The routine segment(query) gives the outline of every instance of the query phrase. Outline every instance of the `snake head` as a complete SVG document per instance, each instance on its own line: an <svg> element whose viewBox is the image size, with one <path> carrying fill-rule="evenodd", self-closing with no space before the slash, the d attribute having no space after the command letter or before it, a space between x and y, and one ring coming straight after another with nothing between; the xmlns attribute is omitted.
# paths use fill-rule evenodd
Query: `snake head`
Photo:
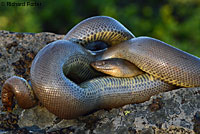
<svg viewBox="0 0 200 134"><path fill-rule="evenodd" d="M91 66L97 70L98 71L100 71L106 73L106 72L109 73L109 72L114 70L116 66L115 67L116 63L111 61L114 61L110 59L106 59L108 60L98 60L91 63Z"/></svg>
<svg viewBox="0 0 200 134"><path fill-rule="evenodd" d="M117 77L131 77L136 76L140 74L143 74L143 72L133 64L127 61L127 60L116 58L112 58L110 59L102 60L98 60L94 62L91 63L91 66L96 69L96 70L112 76Z"/></svg>

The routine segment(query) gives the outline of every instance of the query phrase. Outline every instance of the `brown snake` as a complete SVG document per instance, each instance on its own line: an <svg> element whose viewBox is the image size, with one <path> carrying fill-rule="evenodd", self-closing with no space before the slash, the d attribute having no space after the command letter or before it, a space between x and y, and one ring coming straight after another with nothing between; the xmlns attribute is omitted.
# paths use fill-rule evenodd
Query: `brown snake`
<svg viewBox="0 0 200 134"><path fill-rule="evenodd" d="M8 110L11 108L13 96L16 96L19 106L23 108L30 108L36 104L36 98L51 112L61 118L70 119L86 114L91 111L103 108L110 108L122 106L126 104L143 102L147 100L152 96L161 92L176 89L173 85L166 83L167 82L180 86L191 87L200 85L200 60L196 57L170 46L165 43L155 39L146 37L136 38L122 25L115 20L109 17L100 16L98 17L93 17L83 21L76 26L66 35L65 40L60 40L49 44L39 51L32 63L31 70L31 75L32 91L28 86L27 82L21 78L15 76L8 79L4 84L2 90L2 101L4 105ZM97 73L89 65L90 63L95 61L96 57L83 47L75 43L85 44L86 43L99 40L108 43L111 47L103 54L102 59L113 58L122 58L127 60L134 64L147 73L139 75L135 77L127 78L103 77L95 78ZM70 70L78 70L77 76L81 78L85 77L91 79L78 85L66 77L72 71Z"/></svg>

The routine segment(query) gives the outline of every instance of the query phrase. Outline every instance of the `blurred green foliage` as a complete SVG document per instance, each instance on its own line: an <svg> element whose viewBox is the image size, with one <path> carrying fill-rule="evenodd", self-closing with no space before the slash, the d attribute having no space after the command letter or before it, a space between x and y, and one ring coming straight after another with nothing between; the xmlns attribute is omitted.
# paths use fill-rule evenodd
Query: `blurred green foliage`
<svg viewBox="0 0 200 134"><path fill-rule="evenodd" d="M17 32L52 32L60 34L66 34L71 28L82 20L89 17L93 16L100 15L110 16L116 19L126 26L135 36L150 36L159 39L163 41L195 55L200 57L200 0L154 0L150 1L134 0L74 0L54 1L50 1L40 0L42 6L33 7L29 6L21 7L23 6L16 7L0 6L0 30L7 30ZM11 2L21 2L30 1L32 0L8 0ZM6 2L7 0L3 0Z"/></svg>

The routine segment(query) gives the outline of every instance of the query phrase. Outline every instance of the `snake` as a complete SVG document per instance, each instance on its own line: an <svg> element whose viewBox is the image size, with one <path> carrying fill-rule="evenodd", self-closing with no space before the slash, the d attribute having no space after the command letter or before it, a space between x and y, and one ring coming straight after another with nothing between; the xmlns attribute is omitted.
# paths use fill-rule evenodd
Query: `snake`
<svg viewBox="0 0 200 134"><path fill-rule="evenodd" d="M142 74L144 74L144 72L138 68L138 67L126 60L119 58L108 58L110 59L102 60L97 60L91 63L91 66L96 70L100 72L104 72L102 73L106 74L116 77L132 77Z"/></svg>
<svg viewBox="0 0 200 134"><path fill-rule="evenodd" d="M200 60L196 57L171 46L165 43L155 39L147 37L136 37L119 22L111 17L103 16L96 16L84 20L78 24L68 32L63 40L55 41L47 45L38 52L32 63L30 73L32 89L26 80L15 75L4 82L2 90L2 104L10 111L13 103L13 97L15 96L19 106L26 109L30 108L36 105L38 101L53 114L63 119L73 119L99 109L108 109L134 103L140 103L150 99L150 97L161 92L173 90L179 86L188 87L199 86ZM143 73L140 74L133 77L124 77L120 78L109 76L104 76L96 77L98 73L95 69L90 66L92 62L94 67L100 64L94 62L98 61L95 55L85 48L93 49L96 46L90 42L95 42L96 41L105 42L110 47L99 56L98 60L107 60L111 58L120 58L129 62L137 66ZM78 71L76 76L87 79L87 80L79 84L76 83L67 77L73 69ZM168 77L172 74L173 77Z"/></svg>
<svg viewBox="0 0 200 134"><path fill-rule="evenodd" d="M199 58L181 50L174 47L157 39L156 39L149 37L138 37L123 42L119 44L114 46L110 49L108 48L104 53L101 59L118 58L125 59L134 64L143 71L154 76L155 77L160 79L166 82L177 86L184 87L199 87L200 85L200 60Z"/></svg>

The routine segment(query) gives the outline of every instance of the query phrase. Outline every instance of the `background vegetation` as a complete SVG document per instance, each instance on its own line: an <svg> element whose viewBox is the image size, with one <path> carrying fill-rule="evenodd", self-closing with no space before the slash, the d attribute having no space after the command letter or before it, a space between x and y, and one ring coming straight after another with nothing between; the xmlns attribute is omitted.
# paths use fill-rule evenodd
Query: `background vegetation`
<svg viewBox="0 0 200 134"><path fill-rule="evenodd" d="M17 32L53 32L59 34L66 34L74 25L78 23L82 20L89 17L97 15L104 15L113 17L119 21L127 27L136 36L150 36L161 40L177 47L188 52L200 57L200 0L151 0L153 1L131 0L78 0L50 1L40 0L42 6L38 7L16 7L0 6L0 30L7 30ZM9 0L15 2L23 2L29 0ZM7 0L0 0L3 1L9 1Z"/></svg>

